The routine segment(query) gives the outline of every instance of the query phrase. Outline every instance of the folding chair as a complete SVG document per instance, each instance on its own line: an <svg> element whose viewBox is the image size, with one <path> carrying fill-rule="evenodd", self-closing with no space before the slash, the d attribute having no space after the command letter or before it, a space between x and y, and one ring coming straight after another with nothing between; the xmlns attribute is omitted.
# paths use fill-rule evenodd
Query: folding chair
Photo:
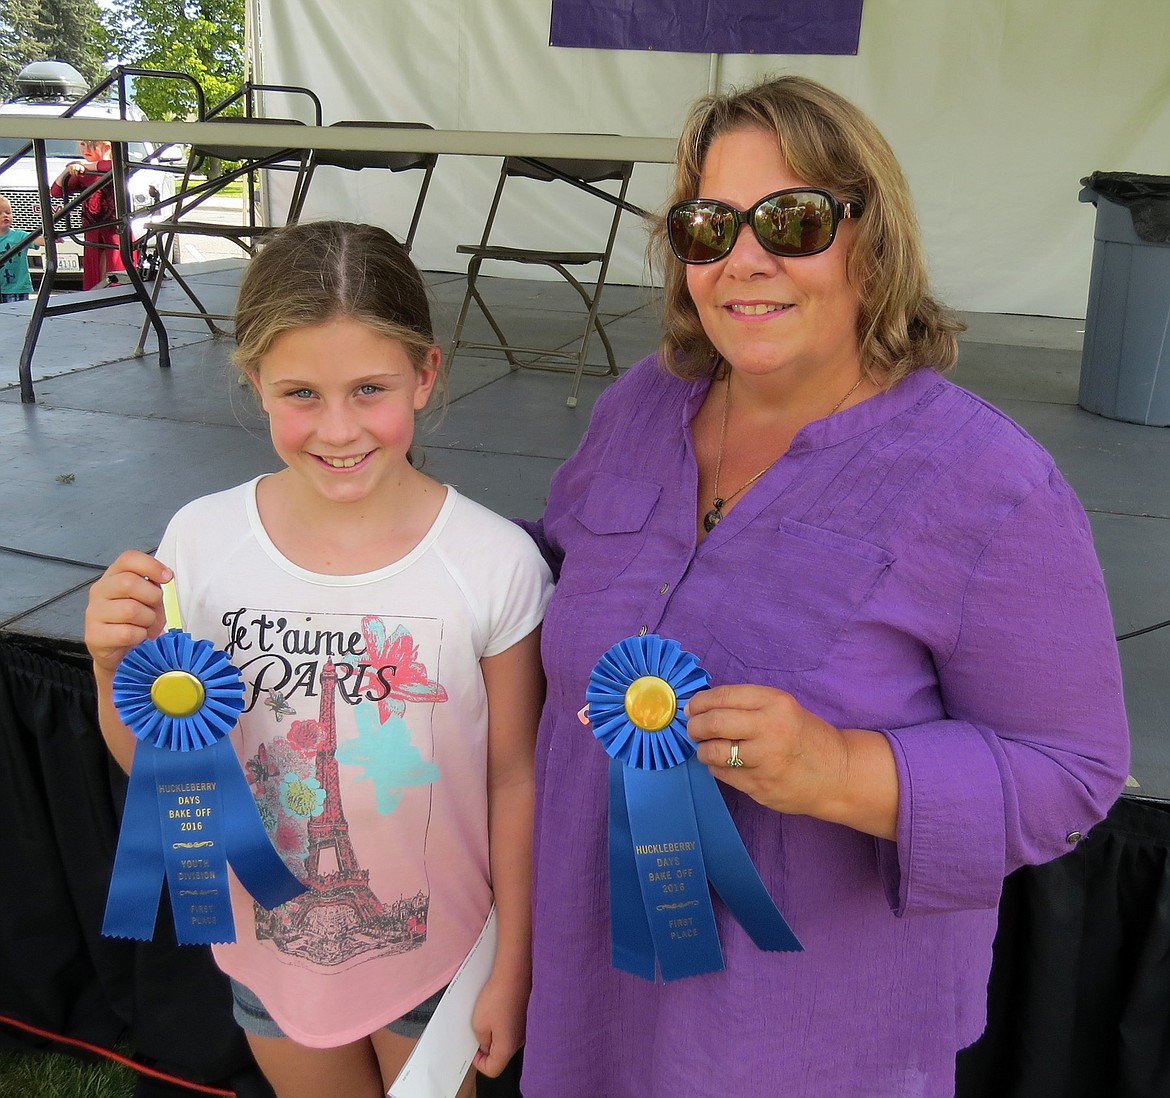
<svg viewBox="0 0 1170 1098"><path fill-rule="evenodd" d="M575 408L582 376L618 376L614 353L600 316L599 305L622 210L632 208L624 201L633 169L633 162L555 158L540 160L522 157L507 157L504 161L479 245L458 245L456 252L470 256L467 272L467 286L449 350L448 366L460 348L502 350L512 370L527 368L573 373L572 389L566 406ZM576 349L523 347L511 344L481 294L477 281L484 261L502 261L551 267L575 289L588 311L585 327ZM519 178L541 182L563 182L612 203L613 211L604 248L597 251L559 251L516 247L488 243L507 182ZM496 343L462 339L462 331L473 299L497 337ZM596 331L604 346L608 362L608 368L587 368L586 360L592 332ZM591 290L568 269L593 264L599 267ZM606 181L618 181L617 193L594 186ZM565 365L547 360L565 360Z"/></svg>
<svg viewBox="0 0 1170 1098"><path fill-rule="evenodd" d="M403 241L408 253L411 249L438 155L434 153L318 149L314 158L316 167L329 166L355 171L371 168L385 169L395 173L421 169L424 173L409 228ZM429 124L416 122L377 121L337 121L331 127L340 127L396 129L434 129Z"/></svg>
<svg viewBox="0 0 1170 1098"><path fill-rule="evenodd" d="M149 235L156 238L154 274L150 301L156 302L165 276L173 279L194 306L195 311L158 311L160 316L201 318L215 335L226 334L213 321L230 319L229 315L210 312L176 267L175 239L177 235L230 239L250 258L265 235L284 225L297 222L306 197L313 170L312 149L297 147L293 133L290 146L282 149L234 144L192 145L185 175L174 200L172 215L151 225ZM303 97L309 101L313 124L320 127L322 110L319 98L310 89L293 86L248 83L206 113L203 122L287 126L292 129L306 125L301 119L256 116L257 94L269 92ZM257 220L257 177L261 170L295 173L286 214L269 225ZM244 218L239 224L199 220L200 205L238 179L245 181ZM232 162L238 166L222 174L196 184L191 179L193 169L212 160ZM231 117L224 112L236 102L243 102L246 114ZM137 353L141 353L147 332L144 324Z"/></svg>

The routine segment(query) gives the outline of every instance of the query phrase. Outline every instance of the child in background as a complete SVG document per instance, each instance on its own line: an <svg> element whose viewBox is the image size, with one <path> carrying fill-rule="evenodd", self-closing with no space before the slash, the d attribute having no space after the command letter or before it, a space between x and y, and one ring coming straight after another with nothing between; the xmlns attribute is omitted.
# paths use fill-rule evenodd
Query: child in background
<svg viewBox="0 0 1170 1098"><path fill-rule="evenodd" d="M27 241L23 248L0 266L0 303L4 303L27 300L33 289L26 248L40 242L41 237ZM24 239L28 233L13 228L13 211L9 199L0 194L0 255Z"/></svg>
<svg viewBox="0 0 1170 1098"><path fill-rule="evenodd" d="M494 899L500 934L495 967L474 1009L478 1070L497 1076L522 1042L530 976L530 889L534 741L543 691L538 628L552 587L548 570L522 530L418 470L410 456L416 413L425 408L441 373L424 283L402 246L380 228L337 222L294 225L275 234L251 262L238 293L235 363L256 388L284 469L184 506L170 522L156 558L129 550L92 586L85 638L95 666L102 731L115 758L128 770L135 742L111 703L111 679L127 649L165 627L160 585L173 577L187 630L226 651L246 679L245 708L232 737L272 841L309 891L268 913L231 881L238 941L212 949L233 984L236 1016L278 1098L375 1098L386 1093L446 985L474 943ZM474 1070L459 1094L474 1094Z"/></svg>
<svg viewBox="0 0 1170 1098"><path fill-rule="evenodd" d="M52 197L67 198L86 189L104 177L106 182L85 199L81 207L81 224L85 227L83 255L82 289L87 290L103 285L119 285L119 273L125 271L119 248L119 236L114 222L117 216L112 176L111 143L107 141L93 141L81 140L78 148L85 162L71 161L50 187Z"/></svg>

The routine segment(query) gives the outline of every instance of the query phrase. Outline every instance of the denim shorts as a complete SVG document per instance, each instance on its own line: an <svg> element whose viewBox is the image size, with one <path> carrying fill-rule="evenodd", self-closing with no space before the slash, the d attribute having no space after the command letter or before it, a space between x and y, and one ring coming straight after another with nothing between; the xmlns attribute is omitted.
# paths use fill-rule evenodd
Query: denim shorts
<svg viewBox="0 0 1170 1098"><path fill-rule="evenodd" d="M261 1002L247 987L231 978L233 998L233 1014L237 1022L245 1032L261 1037L282 1038L286 1036L269 1014ZM386 1025L386 1029L400 1036L415 1040L419 1038L434 1012L446 988L444 987L396 1020Z"/></svg>

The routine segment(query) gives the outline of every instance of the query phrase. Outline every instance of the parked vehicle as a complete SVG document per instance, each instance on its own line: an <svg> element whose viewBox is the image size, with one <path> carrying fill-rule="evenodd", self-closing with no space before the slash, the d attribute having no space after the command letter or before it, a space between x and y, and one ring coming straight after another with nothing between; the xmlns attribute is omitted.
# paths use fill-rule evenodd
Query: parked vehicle
<svg viewBox="0 0 1170 1098"><path fill-rule="evenodd" d="M131 218L133 237L138 240L150 222L167 218L169 210L157 211L157 203L175 195L175 167L181 165L185 155L176 145L159 149L148 141L126 142L128 204L131 211L142 211L141 216ZM46 117L63 115L89 92L84 77L72 66L60 61L39 61L26 66L15 79L16 95L0 105L0 116ZM26 231L43 229L35 161L31 152L0 173L0 191L12 204L15 228ZM116 99L98 99L75 108L72 116L85 118L146 120L145 114L131 101L123 111ZM57 238L57 277L72 280L81 278L82 242L80 236ZM47 177L51 184L70 162L80 159L77 141L49 139L46 143ZM29 143L25 137L0 137L0 164ZM30 270L36 280L44 271L44 248L36 245L28 251ZM70 228L80 229L80 210L70 213ZM53 198L54 211L60 211L65 200ZM134 164L147 165L131 169Z"/></svg>

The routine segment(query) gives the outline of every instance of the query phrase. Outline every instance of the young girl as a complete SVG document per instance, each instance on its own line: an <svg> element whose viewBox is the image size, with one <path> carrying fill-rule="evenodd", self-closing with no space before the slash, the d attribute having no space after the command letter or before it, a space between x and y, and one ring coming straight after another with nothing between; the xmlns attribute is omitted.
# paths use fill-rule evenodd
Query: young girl
<svg viewBox="0 0 1170 1098"><path fill-rule="evenodd" d="M94 663L103 733L118 762L128 770L135 742L112 705L111 679L127 649L164 628L160 585L173 576L186 629L225 650L246 679L245 709L232 736L271 839L308 891L269 913L232 882L237 942L213 948L218 965L232 978L236 1015L279 1098L382 1095L395 1077L442 991L478 936L494 898L500 934L495 968L474 1009L478 1070L497 1076L522 1042L529 983L529 893L535 732L543 691L538 648L539 623L550 592L549 573L523 531L417 470L410 460L415 414L426 406L440 372L424 284L403 248L380 228L336 222L296 225L273 235L248 268L238 296L235 361L258 391L283 470L184 506L169 524L157 557L126 551L92 587L84 636ZM475 1092L472 1071L460 1094Z"/></svg>
<svg viewBox="0 0 1170 1098"><path fill-rule="evenodd" d="M67 198L86 189L105 177L107 181L84 200L81 206L81 224L85 227L83 255L82 289L87 290L103 285L118 285L120 272L125 271L119 248L119 237L116 226L111 224L117 216L112 178L111 142L82 140L78 147L83 160L68 163L50 188L51 197Z"/></svg>

